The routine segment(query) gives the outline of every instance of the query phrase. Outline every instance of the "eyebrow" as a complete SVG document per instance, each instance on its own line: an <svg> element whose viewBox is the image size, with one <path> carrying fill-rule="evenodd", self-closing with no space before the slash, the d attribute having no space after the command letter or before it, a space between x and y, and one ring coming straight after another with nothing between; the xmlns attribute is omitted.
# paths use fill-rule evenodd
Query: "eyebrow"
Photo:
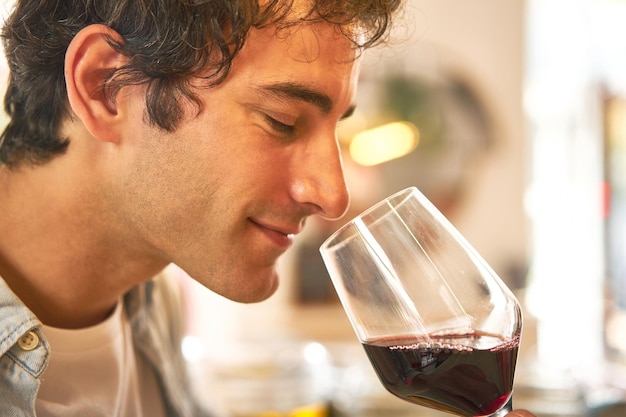
<svg viewBox="0 0 626 417"><path fill-rule="evenodd" d="M331 112L334 106L332 99L328 95L299 84L290 82L285 82L266 85L261 87L261 90L268 92L280 98L289 99L294 99L306 102L311 104L318 108L322 113L327 114ZM355 105L352 105L342 117L342 119L349 117L355 111Z"/></svg>

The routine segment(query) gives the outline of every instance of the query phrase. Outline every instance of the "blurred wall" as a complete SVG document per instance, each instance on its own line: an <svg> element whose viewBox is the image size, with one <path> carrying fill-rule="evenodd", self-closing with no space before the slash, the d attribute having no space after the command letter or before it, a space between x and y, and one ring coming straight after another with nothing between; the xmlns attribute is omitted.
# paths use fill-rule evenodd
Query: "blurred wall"
<svg viewBox="0 0 626 417"><path fill-rule="evenodd" d="M524 38L524 2L520 0L507 1L481 0L468 2L451 0L413 0L412 11L420 16L416 30L417 39L412 42L408 54L419 64L420 56L428 54L445 70L460 74L472 82L476 91L482 96L493 123L494 146L467 173L471 178L461 206L451 219L466 237L505 280L512 281L511 268L522 267L526 262L527 240L526 220L523 208L523 196L526 185L526 170L527 156L522 105Z"/></svg>

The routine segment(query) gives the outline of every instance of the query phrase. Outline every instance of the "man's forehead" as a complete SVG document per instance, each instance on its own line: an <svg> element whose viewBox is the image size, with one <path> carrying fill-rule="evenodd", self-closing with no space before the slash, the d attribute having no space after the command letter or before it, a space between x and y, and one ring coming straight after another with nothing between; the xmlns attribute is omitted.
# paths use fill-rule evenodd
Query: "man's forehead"
<svg viewBox="0 0 626 417"><path fill-rule="evenodd" d="M310 63L320 60L328 65L341 64L353 64L361 54L362 50L356 46L356 44L346 37L336 25L326 22L305 22L284 26L277 26L251 29L244 48L248 49L252 48L262 55L269 55L283 51L290 60L306 63ZM270 50L270 44L278 47Z"/></svg>
<svg viewBox="0 0 626 417"><path fill-rule="evenodd" d="M259 0L261 9L271 7L279 19L276 20L276 26L282 32L292 29L307 26L312 26L316 28L325 28L324 32L326 36L332 36L336 39L344 38L349 40L356 45L361 44L365 35L365 31L360 27L356 14L353 22L347 22L337 23L330 19L320 16L319 11L320 3L332 3L333 13L342 14L348 6L343 5L338 2L324 2L316 0Z"/></svg>
<svg viewBox="0 0 626 417"><path fill-rule="evenodd" d="M263 10L271 7L278 12L283 14L291 19L303 19L310 15L315 8L317 1L315 0L258 0L259 7Z"/></svg>

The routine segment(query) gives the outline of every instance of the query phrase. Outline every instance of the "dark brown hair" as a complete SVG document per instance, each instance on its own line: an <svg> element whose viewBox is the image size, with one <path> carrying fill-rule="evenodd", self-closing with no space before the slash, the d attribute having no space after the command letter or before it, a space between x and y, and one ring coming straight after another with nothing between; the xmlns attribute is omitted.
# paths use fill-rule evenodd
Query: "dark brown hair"
<svg viewBox="0 0 626 417"><path fill-rule="evenodd" d="M181 107L182 100L189 100L199 105L189 82L192 77L206 77L208 87L219 84L228 73L234 58L243 45L249 30L270 25L284 26L321 20L335 24L357 47L366 48L386 40L392 17L402 0L319 0L308 2L312 9L294 21L289 14L294 0L270 0L262 2L262 8L256 0L18 0L1 33L10 72L10 76L4 103L5 109L11 119L0 138L0 163L12 167L24 162L34 164L44 162L66 150L69 140L58 136L60 125L70 115L64 78L64 56L69 43L81 29L91 24L104 24L115 30L123 39L122 43L111 40L111 45L129 59L129 64L110 74L103 87L112 99L123 86L142 83L147 86L146 102L148 122L167 131L175 130L183 117ZM359 36L353 36L353 27L359 27Z"/></svg>

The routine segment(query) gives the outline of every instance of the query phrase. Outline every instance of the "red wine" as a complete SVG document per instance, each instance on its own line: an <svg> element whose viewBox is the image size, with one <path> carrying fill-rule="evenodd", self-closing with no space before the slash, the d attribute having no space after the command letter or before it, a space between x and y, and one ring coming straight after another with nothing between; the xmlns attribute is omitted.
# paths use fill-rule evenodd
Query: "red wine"
<svg viewBox="0 0 626 417"><path fill-rule="evenodd" d="M386 389L396 396L416 404L469 417L490 415L502 407L508 400L512 391L514 371L519 345L519 337L506 341L494 336L476 332L468 334L431 335L421 340L414 338L388 338L369 341L363 344L366 352L379 378Z"/></svg>

